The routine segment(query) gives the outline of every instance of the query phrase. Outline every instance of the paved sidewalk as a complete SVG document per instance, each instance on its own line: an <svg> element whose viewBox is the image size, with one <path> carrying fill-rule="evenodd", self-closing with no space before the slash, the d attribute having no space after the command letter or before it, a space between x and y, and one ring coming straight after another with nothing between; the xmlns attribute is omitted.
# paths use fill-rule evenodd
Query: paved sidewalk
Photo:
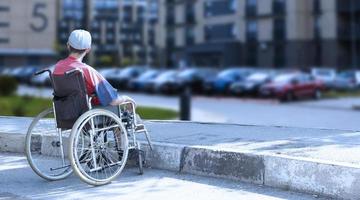
<svg viewBox="0 0 360 200"><path fill-rule="evenodd" d="M232 124L206 123L171 121L147 121L146 125L154 142L154 150L150 152L148 146L144 146L147 156L147 161L151 167L200 175L238 180L275 187L299 191L307 193L347 199L360 199L360 193L359 179L360 173L360 132L345 130L338 130L269 126L255 126ZM0 117L0 151L23 152L25 134L32 118Z"/></svg>
<svg viewBox="0 0 360 200"><path fill-rule="evenodd" d="M272 200L288 199L301 200L319 199L313 196L271 188L259 185L249 184L226 180L189 175L151 169L146 169L144 175L140 176L137 173L137 169L126 168L120 176L110 184L99 187L91 187L81 182L77 176L73 175L62 181L50 182L45 181L36 175L27 164L25 157L15 154L6 154L2 153L0 156L0 199L59 199L63 200L70 199L124 199L129 200L134 199L158 200L162 199L183 200L193 199L202 200L231 200L236 199L251 200L255 199Z"/></svg>
<svg viewBox="0 0 360 200"><path fill-rule="evenodd" d="M175 121L148 121L146 124L151 135L153 141L157 142L183 145L190 146L200 146L214 149L234 151L242 151L258 153L274 154L278 155L281 154L290 156L301 157L354 164L360 165L360 132L341 130L315 129L305 128L280 127L266 126L252 126L232 124L210 123L198 123ZM27 129L31 122L31 118L17 117L0 117L0 133L15 133L26 134Z"/></svg>
<svg viewBox="0 0 360 200"><path fill-rule="evenodd" d="M293 104L296 105L306 107L310 107L322 109L330 109L349 110L353 110L353 107L356 106L360 106L360 97L343 97L345 98L326 99L321 100L317 101L307 101L296 103Z"/></svg>

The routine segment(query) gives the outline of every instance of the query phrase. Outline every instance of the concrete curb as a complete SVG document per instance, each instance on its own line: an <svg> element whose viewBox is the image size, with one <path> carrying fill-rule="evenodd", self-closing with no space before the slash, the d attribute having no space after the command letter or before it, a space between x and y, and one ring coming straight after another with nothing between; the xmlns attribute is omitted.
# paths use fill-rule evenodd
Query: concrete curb
<svg viewBox="0 0 360 200"><path fill-rule="evenodd" d="M354 165L310 159L278 155L257 154L249 152L236 152L212 149L205 147L178 145L176 144L153 142L154 150L151 152L146 142L141 141L142 146L145 151L147 165L153 168L168 170L199 175L237 180L274 187L324 196L329 197L347 199L360 199L360 168ZM0 133L0 151L5 152L24 153L25 135L20 133ZM48 139L42 140L47 142Z"/></svg>
<svg viewBox="0 0 360 200"><path fill-rule="evenodd" d="M248 152L236 152L216 150L207 148L186 146L182 147L178 145L169 144L155 143L155 150L151 152L146 148L149 163L151 167L199 175L237 180L279 188L324 196L333 198L348 199L360 199L360 167L355 165L304 158L297 158L289 156L256 154ZM171 158L171 166L166 160ZM156 147L160 144L160 148Z"/></svg>
<svg viewBox="0 0 360 200"><path fill-rule="evenodd" d="M316 194L335 198L348 199L360 199L360 169L359 167L343 164L319 161L308 159L296 158L285 156L276 156L269 155L264 156L265 168L264 185L280 188Z"/></svg>
<svg viewBox="0 0 360 200"><path fill-rule="evenodd" d="M263 156L248 153L244 153L225 151L213 150L204 148L194 147L185 147L184 152L183 159L180 171L193 174L203 175L222 178L226 178L244 181L259 184L263 184L264 180L264 173L265 169Z"/></svg>

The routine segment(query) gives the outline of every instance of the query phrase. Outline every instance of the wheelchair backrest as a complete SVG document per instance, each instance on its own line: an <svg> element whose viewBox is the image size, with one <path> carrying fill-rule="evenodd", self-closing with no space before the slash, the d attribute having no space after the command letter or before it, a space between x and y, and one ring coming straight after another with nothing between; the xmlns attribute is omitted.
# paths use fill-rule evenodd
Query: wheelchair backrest
<svg viewBox="0 0 360 200"><path fill-rule="evenodd" d="M68 74L67 73L60 75L52 74L54 93L54 97L53 99L57 123L57 127L63 129L71 129L76 120L85 112L89 110L90 105L89 105L85 82L82 72L78 70Z"/></svg>

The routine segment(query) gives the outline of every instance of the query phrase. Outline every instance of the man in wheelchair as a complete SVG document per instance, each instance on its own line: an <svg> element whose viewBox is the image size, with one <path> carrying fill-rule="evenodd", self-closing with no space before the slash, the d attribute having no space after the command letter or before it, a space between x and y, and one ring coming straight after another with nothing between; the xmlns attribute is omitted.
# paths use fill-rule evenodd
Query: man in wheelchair
<svg viewBox="0 0 360 200"><path fill-rule="evenodd" d="M86 90L89 97L96 93L96 97L93 97L92 102L93 105L97 105L106 106L110 105L114 106L128 102L135 104L134 100L127 96L119 96L117 92L103 76L92 67L82 62L83 58L90 52L91 48L92 39L90 33L84 30L73 30L69 37L67 45L69 52L69 56L64 59L59 61L55 66L53 74L56 75L62 75L66 72L75 69L80 69L83 73L86 85Z"/></svg>
<svg viewBox="0 0 360 200"><path fill-rule="evenodd" d="M58 180L68 177L73 170L84 182L94 185L101 185L109 183L120 174L126 163L130 149L136 153L140 175L143 173L144 152L140 147L140 143L136 138L136 134L144 133L151 150L152 148L150 138L144 125L138 123L134 102L131 98L124 96L120 97L115 89L108 83L104 77L93 68L82 61L91 48L91 34L84 30L74 30L68 40L69 56L56 64L52 74L48 69L34 73L38 75L45 72L49 72L54 91L53 108L47 109L34 118L27 132L25 149L28 161L33 170L41 177L48 180ZM44 138L44 143L40 142L42 147L35 146L40 143L37 138ZM54 122L55 126L48 126Z"/></svg>

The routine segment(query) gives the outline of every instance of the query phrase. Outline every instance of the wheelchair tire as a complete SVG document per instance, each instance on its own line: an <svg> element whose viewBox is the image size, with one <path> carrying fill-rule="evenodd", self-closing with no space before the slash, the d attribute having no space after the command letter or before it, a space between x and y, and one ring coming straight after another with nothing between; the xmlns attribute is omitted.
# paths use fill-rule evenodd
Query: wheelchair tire
<svg viewBox="0 0 360 200"><path fill-rule="evenodd" d="M102 109L92 109L80 116L73 126L70 137L69 156L72 167L74 171L79 177L83 181L88 184L96 186L110 183L114 179L121 173L126 163L128 155L128 142L127 133L119 117L118 117L112 112Z"/></svg>
<svg viewBox="0 0 360 200"><path fill-rule="evenodd" d="M30 166L36 174L45 179L51 181L59 180L63 179L67 177L72 173L72 169L66 153L64 152L64 148L61 149L61 144L59 138L58 131L56 127L56 122L54 117L54 113L52 108L48 108L42 112L36 117L33 120L28 129L25 142L25 152L28 162ZM64 157L60 156L63 155Z"/></svg>

